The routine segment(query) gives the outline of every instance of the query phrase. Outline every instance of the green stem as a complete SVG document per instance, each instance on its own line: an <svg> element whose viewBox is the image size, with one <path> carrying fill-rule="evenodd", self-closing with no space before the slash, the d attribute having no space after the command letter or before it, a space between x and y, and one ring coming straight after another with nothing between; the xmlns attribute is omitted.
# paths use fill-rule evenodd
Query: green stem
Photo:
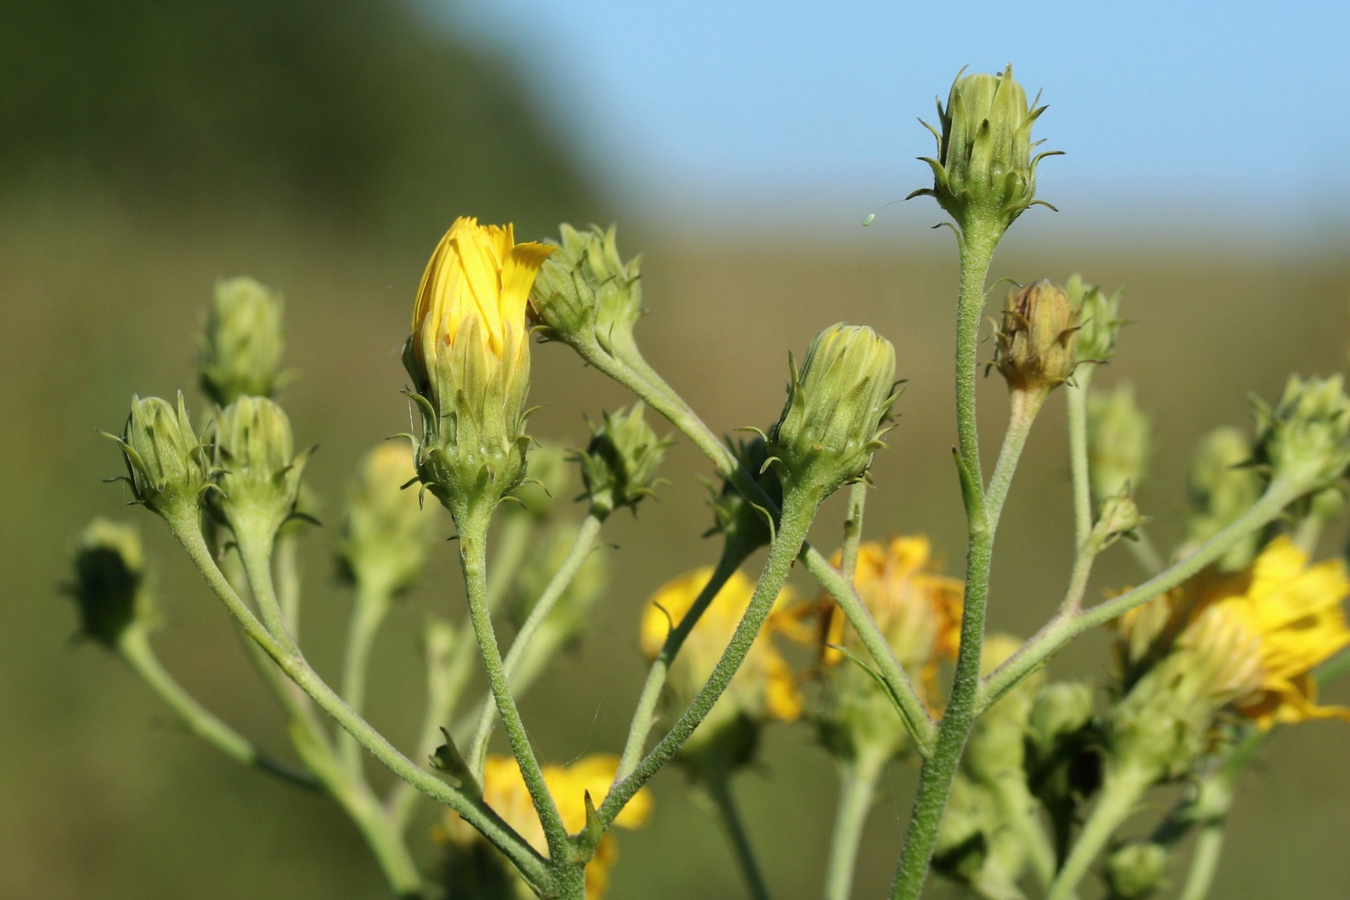
<svg viewBox="0 0 1350 900"><path fill-rule="evenodd" d="M655 712L670 667L693 628L718 593L744 560L746 554L735 550L728 545L707 583L684 616L669 632L658 655L652 662L629 727L629 731L616 773L615 782L622 781L633 771L641 758L646 740L657 720Z"/></svg>
<svg viewBox="0 0 1350 900"><path fill-rule="evenodd" d="M976 388L978 335L985 301L984 286L991 258L1001 235L1000 229L967 228L960 242L960 276L956 337L956 404L958 428L958 455L968 526L966 580L960 644L952 688L932 753L924 759L917 792L891 893L894 900L918 900L927 875L942 816L958 764L976 717L989 574L996 522L1032 416L1022 416L1026 423L1011 422L988 498L984 489L977 435Z"/></svg>
<svg viewBox="0 0 1350 900"><path fill-rule="evenodd" d="M558 864L570 857L571 844L554 799L548 789L510 687L487 603L486 537L491 509L483 510L489 504L480 504L476 507L463 510L455 518L459 534L460 558L466 584L470 618L493 698L524 781L544 830L551 860Z"/></svg>
<svg viewBox="0 0 1350 900"><path fill-rule="evenodd" d="M773 514L780 511L752 476L742 468L734 455L680 397L648 366L642 366L643 375L607 354L594 342L572 345L583 360L629 390L666 418L714 463L719 474L749 500ZM901 666L892 648L863 605L851 581L840 574L823 554L804 542L800 554L806 568L836 600L874 659L884 682L905 713L905 720L921 752L933 745L936 729L921 698Z"/></svg>
<svg viewBox="0 0 1350 900"><path fill-rule="evenodd" d="M349 628L343 663L341 695L354 714L363 715L369 659L375 637L390 608L390 595L385 591L376 590L358 582ZM362 759L360 746L351 734L344 732L339 736L339 752L348 772L358 776L362 774Z"/></svg>
<svg viewBox="0 0 1350 900"><path fill-rule="evenodd" d="M345 730L353 734L361 744L397 776L457 813L479 831L511 861L532 884L541 889L553 886L554 879L546 860L490 808L480 800L472 799L417 766L400 753L382 735L349 709L339 696L313 671L302 657L289 653L242 601L218 568L202 535L199 520L194 512L166 518L173 533L207 582L243 630L276 664L293 681Z"/></svg>
<svg viewBox="0 0 1350 900"><path fill-rule="evenodd" d="M294 530L298 523L292 523L284 528L277 534L275 551L276 587L279 607L289 632L295 640L299 641L301 587L298 562L298 540Z"/></svg>
<svg viewBox="0 0 1350 900"><path fill-rule="evenodd" d="M427 666L427 693L422 724L416 745L419 754L431 754L442 742L440 728L448 722L474 671L473 663L477 656L477 645L472 628L462 626L451 638L442 637L428 641ZM421 794L409 783L400 780L393 786L386 802L396 820L405 829L410 822Z"/></svg>
<svg viewBox="0 0 1350 900"><path fill-rule="evenodd" d="M992 780L989 786L1005 822L1016 835L1027 852L1033 872L1042 888L1048 886L1055 876L1056 862L1056 853L1050 838L1037 814L1038 804L1027 787L1025 779L1020 770L1016 773L1004 773Z"/></svg>
<svg viewBox="0 0 1350 900"><path fill-rule="evenodd" d="M685 712L672 726L670 730L627 776L616 780L598 811L599 828L587 833L579 842L579 849L592 852L599 838L627 803L652 776L671 759L715 705L744 660L768 616L798 553L819 503L814 493L787 489L785 493L780 524L752 598L726 649L704 685Z"/></svg>
<svg viewBox="0 0 1350 900"><path fill-rule="evenodd" d="M575 577L594 547L604 520L592 513L587 515L567 556L538 599L514 640L504 660L503 670L508 683L520 665L534 637ZM487 754L487 746L496 717L494 707L489 703L484 703L467 760L471 770L481 779Z"/></svg>
<svg viewBox="0 0 1350 900"><path fill-rule="evenodd" d="M1221 556L1248 534L1279 517L1286 506L1304 492L1295 480L1278 479L1271 483L1261 498L1243 514L1200 546L1194 553L1140 585L1108 601L1078 612L1061 610L1030 640L985 679L977 707L982 712L1024 678L1045 664L1055 653L1076 636L1092 628L1105 623L1175 587Z"/></svg>
<svg viewBox="0 0 1350 900"><path fill-rule="evenodd" d="M124 630L117 644L118 654L175 713L185 728L238 762L255 767L297 785L312 789L319 789L319 784L311 773L261 752L248 740L205 708L180 685L162 665L152 649L146 632L138 627Z"/></svg>
<svg viewBox="0 0 1350 900"><path fill-rule="evenodd" d="M996 532L1003 508L1013 477L1032 426L1046 398L1045 392L1034 392L1017 391L1010 394L1011 410L1009 422L1001 450L984 497L984 506L987 530L992 534Z"/></svg>
<svg viewBox="0 0 1350 900"><path fill-rule="evenodd" d="M768 900L770 895L743 821L731 790L729 773L720 766L709 772L703 772L702 782L731 841L737 864L745 880L749 896L755 900Z"/></svg>
<svg viewBox="0 0 1350 900"><path fill-rule="evenodd" d="M862 532L863 517L868 487L866 480L860 480L851 486L848 499L848 510L844 525L844 538L841 551L840 571L847 580L852 581L855 573L859 546Z"/></svg>
<svg viewBox="0 0 1350 900"><path fill-rule="evenodd" d="M1089 455L1088 448L1086 403L1090 381L1096 364L1085 363L1078 366L1072 379L1063 386L1066 396L1075 526L1075 547L1083 548L1094 523L1092 504Z"/></svg>
<svg viewBox="0 0 1350 900"><path fill-rule="evenodd" d="M848 900L851 893L861 839L867 816L873 802L877 780L884 768L885 758L878 753L871 756L863 756L841 763L839 796L828 861L824 895L826 900Z"/></svg>
<svg viewBox="0 0 1350 900"><path fill-rule="evenodd" d="M275 591L271 561L274 545L272 536L267 531L236 527L235 532L236 542L246 575L264 624L275 639L290 655L299 655L298 647L291 635Z"/></svg>
<svg viewBox="0 0 1350 900"><path fill-rule="evenodd" d="M1139 768L1125 768L1108 774L1098 799L1081 832L1077 841L1049 890L1046 900L1069 900L1093 863L1099 856L1119 826L1134 812L1137 802L1151 783L1151 778Z"/></svg>
<svg viewBox="0 0 1350 900"><path fill-rule="evenodd" d="M1186 880L1177 900L1203 900L1207 897L1217 871L1226 835L1226 822L1211 822L1203 826L1196 840Z"/></svg>

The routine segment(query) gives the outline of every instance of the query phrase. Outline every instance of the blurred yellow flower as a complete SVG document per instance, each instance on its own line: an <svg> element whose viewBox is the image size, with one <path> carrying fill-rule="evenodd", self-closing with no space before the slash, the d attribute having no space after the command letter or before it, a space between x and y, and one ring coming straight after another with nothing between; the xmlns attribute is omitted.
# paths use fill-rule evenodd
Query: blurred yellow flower
<svg viewBox="0 0 1350 900"><path fill-rule="evenodd" d="M480 226L475 218L458 217L435 249L422 278L413 313L411 350L413 375L421 392L433 391L438 362L462 341L471 341L477 360L518 366L529 354L524 310L537 273L554 248L535 242L515 244L513 226Z"/></svg>
<svg viewBox="0 0 1350 900"><path fill-rule="evenodd" d="M854 581L861 599L904 668L919 677L927 699L936 697L936 680L941 660L954 660L959 646L964 587L961 579L941 575L932 559L931 541L925 536L896 536L886 546L878 542L865 542L859 545ZM822 619L821 665L827 668L841 661L840 645L867 659L868 655L857 635L828 594L821 599ZM837 566L841 563L837 552L832 562Z"/></svg>
<svg viewBox="0 0 1350 900"><path fill-rule="evenodd" d="M1210 660L1212 696L1266 730L1276 723L1293 723L1315 718L1350 718L1350 709L1316 706L1316 684L1310 671L1350 644L1350 632L1341 603L1350 591L1345 565L1339 558L1308 566L1308 555L1282 536L1271 542L1247 569L1226 577L1204 574L1123 617L1119 625L1127 663L1138 663L1159 652L1188 651Z"/></svg>
<svg viewBox="0 0 1350 900"><path fill-rule="evenodd" d="M711 720L739 714L754 720L777 719L790 722L799 718L803 708L795 674L770 638L775 633L793 634L800 630L792 594L786 587L775 600L774 608L739 670L700 731L711 731L716 727ZM738 571L727 580L694 627L672 665L669 682L681 700L689 701L704 684L727 646L754 593L755 584ZM657 657L673 624L679 622L711 579L714 570L704 566L666 583L651 596L640 624L640 646L647 658Z"/></svg>
<svg viewBox="0 0 1350 900"><path fill-rule="evenodd" d="M570 833L580 833L586 822L585 796L588 792L597 807L608 790L617 770L618 757L600 754L585 757L567 766L543 766L544 780L556 803L564 824ZM541 853L548 853L545 835L516 761L513 757L489 756L486 761L483 783L485 803ZM612 834L606 834L597 847L593 858L586 868L586 895L589 900L600 900L606 890L611 869L618 857ZM613 824L626 828L636 828L645 824L651 813L652 797L645 787L637 793L618 815ZM456 826L462 826L457 817L450 813Z"/></svg>

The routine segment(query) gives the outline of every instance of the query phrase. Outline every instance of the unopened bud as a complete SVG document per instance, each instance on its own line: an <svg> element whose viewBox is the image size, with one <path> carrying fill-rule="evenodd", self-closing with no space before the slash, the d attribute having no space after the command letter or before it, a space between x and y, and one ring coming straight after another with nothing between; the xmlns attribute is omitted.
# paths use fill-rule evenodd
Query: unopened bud
<svg viewBox="0 0 1350 900"><path fill-rule="evenodd" d="M777 465L785 489L806 488L817 493L820 500L844 484L861 480L866 474L875 451L883 445L881 439L886 430L882 424L897 396L894 392L895 353L891 343L866 326L849 326L842 323L827 327L813 340L800 370L792 368L786 405L768 440L768 448Z"/></svg>
<svg viewBox="0 0 1350 900"><path fill-rule="evenodd" d="M628 410L604 414L601 425L594 429L586 450L578 454L583 480L595 514L603 517L626 505L635 511L638 503L645 497L652 496L659 481L657 473L670 441L659 438L644 418L645 406L639 402Z"/></svg>
<svg viewBox="0 0 1350 900"><path fill-rule="evenodd" d="M1080 325L1076 346L1078 362L1108 363L1113 357L1119 330L1126 322L1119 318L1120 290L1108 295L1098 286L1085 283L1079 274L1074 274L1066 281L1065 290L1077 312Z"/></svg>
<svg viewBox="0 0 1350 900"><path fill-rule="evenodd" d="M283 346L281 295L249 278L235 278L217 282L213 302L201 337L200 382L206 394L220 406L225 406L246 395L271 397L276 389Z"/></svg>
<svg viewBox="0 0 1350 900"><path fill-rule="evenodd" d="M81 534L76 545L73 563L75 579L68 589L79 608L82 635L93 639L112 650L129 628L146 626L154 617L143 548L139 533L133 526L97 518L90 522Z"/></svg>
<svg viewBox="0 0 1350 900"><path fill-rule="evenodd" d="M1093 716L1093 694L1091 686L1082 682L1054 682L1045 685L1038 690L1033 699L1028 719L1028 731L1031 738L1042 754L1047 756L1056 743L1066 736L1076 734L1091 723Z"/></svg>
<svg viewBox="0 0 1350 900"><path fill-rule="evenodd" d="M1087 398L1087 416L1089 467L1093 498L1098 504L1128 488L1137 490L1145 477L1150 446L1151 423L1148 416L1136 404L1133 384L1122 382L1109 391L1091 390Z"/></svg>
<svg viewBox="0 0 1350 900"><path fill-rule="evenodd" d="M365 457L347 491L347 511L342 525L338 556L340 572L353 584L361 585L374 595L389 596L405 589L421 574L427 560L428 544L435 521L434 511L423 509L416 489L403 489L416 478L411 449L406 443L386 442L378 446Z"/></svg>
<svg viewBox="0 0 1350 900"><path fill-rule="evenodd" d="M166 519L181 515L195 515L203 495L211 484L208 448L193 430L180 391L176 408L163 399L133 397L131 410L121 438L115 438L121 446L128 470L128 479L137 500Z"/></svg>
<svg viewBox="0 0 1350 900"><path fill-rule="evenodd" d="M1292 375L1281 398L1273 407L1253 398L1253 411L1257 421L1257 436L1253 459L1260 466L1267 467L1272 479L1289 478L1309 493L1327 487L1340 478L1350 463L1350 398L1346 398L1341 375L1326 379L1312 378L1305 381Z"/></svg>
<svg viewBox="0 0 1350 900"><path fill-rule="evenodd" d="M1008 383L1010 391L1043 395L1064 382L1072 373L1076 362L1075 351L1078 320L1077 313L1067 294L1051 282L1043 279L1007 296L1000 332L996 334L995 365Z"/></svg>
<svg viewBox="0 0 1350 900"><path fill-rule="evenodd" d="M1093 527L1089 541L1094 544L1099 552L1122 537L1135 539L1135 529L1145 521L1126 485L1119 493L1104 499L1100 506L1097 520Z"/></svg>
<svg viewBox="0 0 1350 900"><path fill-rule="evenodd" d="M540 325L544 338L570 343L595 341L608 355L631 361L636 351L633 329L643 314L640 274L641 256L625 261L617 250L616 225L604 230L594 225L584 232L563 224L560 228L560 247L541 269L530 296L531 319Z"/></svg>
<svg viewBox="0 0 1350 900"><path fill-rule="evenodd" d="M291 426L285 412L271 400L258 397L241 397L220 412L217 422L216 464L220 491L213 505L235 533L248 532L269 540L295 511L299 496L302 472L313 450L295 453Z"/></svg>
<svg viewBox="0 0 1350 900"><path fill-rule="evenodd" d="M1256 502L1262 491L1262 478L1250 464L1253 452L1250 439L1237 428L1228 427L1215 430L1205 437L1198 448L1190 466L1188 484L1190 507L1185 526L1185 541L1179 553L1190 552L1238 518ZM1221 570L1234 571L1243 568L1255 557L1261 537L1260 531L1254 531L1240 541L1218 561Z"/></svg>
<svg viewBox="0 0 1350 900"><path fill-rule="evenodd" d="M1167 848L1160 844L1147 841L1132 841L1115 849L1106 858L1103 873L1108 890L1110 900L1142 900L1153 895L1165 885L1169 854Z"/></svg>
<svg viewBox="0 0 1350 900"><path fill-rule="evenodd" d="M917 190L911 196L932 195L966 233L973 227L996 229L995 239L1034 202L1036 171L1039 161L1053 152L1031 156L1033 124L1046 107L1028 105L1024 89L1012 78L1011 65L1000 75L959 75L951 87L947 105L937 104L942 133L924 123L938 140L938 158L920 158L929 164L934 176L934 188Z"/></svg>

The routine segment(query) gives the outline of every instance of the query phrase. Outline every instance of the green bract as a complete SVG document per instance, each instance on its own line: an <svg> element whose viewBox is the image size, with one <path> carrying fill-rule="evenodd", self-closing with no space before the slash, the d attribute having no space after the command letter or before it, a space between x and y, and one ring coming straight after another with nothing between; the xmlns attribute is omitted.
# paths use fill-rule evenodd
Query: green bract
<svg viewBox="0 0 1350 900"><path fill-rule="evenodd" d="M217 420L216 449L217 483L220 488L213 505L235 533L254 530L268 541L294 512L299 496L302 472L312 450L295 453L291 427L285 412L268 398L244 396L223 409Z"/></svg>
<svg viewBox="0 0 1350 900"><path fill-rule="evenodd" d="M671 442L659 438L644 418L645 404L637 403L626 411L604 414L602 423L593 432L588 447L577 455L587 494L591 501L593 514L603 518L620 507L627 506L635 510L637 505L644 497L652 495L658 482L657 471Z"/></svg>
<svg viewBox="0 0 1350 900"><path fill-rule="evenodd" d="M1350 398L1346 398L1341 375L1326 379L1312 378L1305 381L1292 375L1279 401L1272 407L1256 398L1252 398L1253 412L1257 421L1257 436L1252 460L1259 465L1268 467L1272 478L1289 477L1311 492L1327 487L1340 478L1350 464Z"/></svg>
<svg viewBox="0 0 1350 900"><path fill-rule="evenodd" d="M1031 158L1031 133L1033 124L1046 107L1028 106L1024 89L1013 79L1010 64L1001 75L959 75L952 86L946 108L937 103L942 133L924 123L938 140L938 159L920 157L932 167L934 188L917 190L909 196L932 195L966 233L974 227L993 228L1000 234L1034 202L1036 169L1040 160L1057 152L1045 152Z"/></svg>
<svg viewBox="0 0 1350 900"><path fill-rule="evenodd" d="M128 479L137 501L166 518L182 513L195 514L204 493L210 485L207 447L193 430L180 391L176 408L159 397L140 398L133 396L131 411L119 442L128 468Z"/></svg>
<svg viewBox="0 0 1350 900"><path fill-rule="evenodd" d="M813 340L800 369L791 367L787 402L768 439L768 448L786 489L807 487L818 492L822 498L842 485L863 479L886 430L882 424L897 396L894 392L895 355L893 346L869 327L838 324L826 328Z"/></svg>

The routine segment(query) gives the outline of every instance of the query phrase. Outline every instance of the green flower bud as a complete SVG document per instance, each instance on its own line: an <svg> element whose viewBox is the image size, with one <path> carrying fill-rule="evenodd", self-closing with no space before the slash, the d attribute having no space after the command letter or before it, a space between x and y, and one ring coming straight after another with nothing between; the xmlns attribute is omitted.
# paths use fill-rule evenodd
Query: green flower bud
<svg viewBox="0 0 1350 900"><path fill-rule="evenodd" d="M1250 439L1237 428L1228 427L1215 430L1203 439L1190 466L1188 484L1190 507L1185 526L1185 541L1177 553L1186 555L1235 520L1255 503L1262 493L1262 478L1250 464L1253 452ZM1223 571L1235 571L1244 567L1254 558L1262 536L1257 530L1244 538L1219 560L1218 565Z"/></svg>
<svg viewBox="0 0 1350 900"><path fill-rule="evenodd" d="M281 354L284 344L281 324L282 296L248 277L217 281L213 302L200 341L200 383L207 396L224 407L244 395L271 397L277 387Z"/></svg>
<svg viewBox="0 0 1350 900"><path fill-rule="evenodd" d="M727 545L739 547L747 554L757 548L768 545L772 538L772 526L766 510L742 496L732 483L724 480L720 487L712 486L714 492L711 502L715 521L713 526L704 536L721 533ZM757 437L748 442L737 442L731 449L742 469L755 479L775 505L782 508L782 491L777 475L772 468L764 468L770 456L764 438Z"/></svg>
<svg viewBox="0 0 1350 900"><path fill-rule="evenodd" d="M1137 489L1145 477L1151 440L1151 425L1149 417L1136 404L1133 385L1123 381L1110 391L1091 390L1087 398L1087 428L1090 478L1093 498L1099 504L1127 489Z"/></svg>
<svg viewBox="0 0 1350 900"><path fill-rule="evenodd" d="M128 479L137 501L167 519L180 515L195 516L204 494L211 485L208 448L193 430L180 391L176 409L166 401L157 397L141 398L133 396L132 407L121 438L115 438L121 446L128 470Z"/></svg>
<svg viewBox="0 0 1350 900"><path fill-rule="evenodd" d="M671 441L659 438L644 419L645 405L639 402L626 411L605 414L599 428L592 427L592 436L585 450L577 454L587 495L590 499L593 513L602 518L626 505L635 512L638 503L646 496L652 496L659 481L657 472Z"/></svg>
<svg viewBox="0 0 1350 900"><path fill-rule="evenodd" d="M1071 375L1076 363L1075 349L1079 320L1077 311L1065 292L1048 280L1042 280L1010 293L1006 299L1001 330L997 333L994 364L1007 381L1010 391L1043 395L1062 383Z"/></svg>
<svg viewBox="0 0 1350 900"><path fill-rule="evenodd" d="M1255 398L1251 401L1257 422L1257 435L1253 459L1259 465L1267 468L1272 479L1289 478L1309 493L1329 486L1342 476L1350 462L1350 398L1346 398L1341 375L1327 379L1313 378L1305 381L1295 376L1291 377L1280 400L1272 407Z"/></svg>
<svg viewBox="0 0 1350 900"><path fill-rule="evenodd" d="M526 477L511 494L519 503L504 505L503 510L507 512L514 510L519 514L541 521L548 518L553 511L559 499L569 493L572 482L572 474L568 451L560 444L546 442L532 447L528 453Z"/></svg>
<svg viewBox="0 0 1350 900"><path fill-rule="evenodd" d="M1035 694L1028 717L1028 733L1033 745L1041 756L1048 756L1058 742L1067 736L1075 735L1091 724L1093 717L1093 693L1091 685L1081 682L1053 682L1043 686Z"/></svg>
<svg viewBox="0 0 1350 900"><path fill-rule="evenodd" d="M530 298L531 319L541 327L544 338L569 343L594 341L609 355L626 360L638 359L633 330L643 313L640 274L641 256L624 262L617 249L615 225L603 229L593 225L588 231L579 231L564 223L560 228L561 248L545 263L536 280Z"/></svg>
<svg viewBox="0 0 1350 900"><path fill-rule="evenodd" d="M1108 889L1110 900L1142 900L1153 895L1165 886L1169 855L1168 849L1160 844L1147 841L1131 841L1113 850L1106 858L1102 873Z"/></svg>
<svg viewBox="0 0 1350 900"><path fill-rule="evenodd" d="M875 451L884 445L880 439L888 429L882 425L898 395L894 391L895 356L892 344L867 327L836 324L820 332L811 344L800 371L791 361L787 400L779 420L766 441L785 490L804 487L824 498L842 485L864 479Z"/></svg>
<svg viewBox="0 0 1350 900"><path fill-rule="evenodd" d="M416 490L404 490L406 486L416 481L412 452L406 444L385 442L366 455L347 491L347 511L342 525L338 554L339 571L348 581L374 596L391 596L409 587L424 570L436 517L422 507Z"/></svg>
<svg viewBox="0 0 1350 900"><path fill-rule="evenodd" d="M265 398L245 396L226 407L218 415L216 449L217 481L220 491L213 506L238 537L245 531L270 541L283 523L294 514L299 497L302 472L313 450L295 454L291 427L285 412L274 402Z"/></svg>
<svg viewBox="0 0 1350 900"><path fill-rule="evenodd" d="M1103 500L1098 513L1098 517L1089 536L1089 542L1094 543L1099 551L1109 546L1121 537L1136 539L1135 529L1147 520L1141 514L1127 486L1118 493Z"/></svg>
<svg viewBox="0 0 1350 900"><path fill-rule="evenodd" d="M1108 295L1095 285L1085 283L1080 275L1076 273L1069 278L1064 288L1078 314L1080 324L1076 349L1078 362L1108 363L1114 356L1114 350L1120 328L1127 323L1119 317L1120 291Z"/></svg>
<svg viewBox="0 0 1350 900"><path fill-rule="evenodd" d="M83 530L76 544L73 562L75 580L67 590L78 606L81 622L81 634L113 650L130 628L146 628L155 618L143 547L139 533L133 526L96 518Z"/></svg>
<svg viewBox="0 0 1350 900"><path fill-rule="evenodd" d="M1012 78L1011 65L1000 75L959 75L952 85L946 107L937 102L942 133L923 122L938 141L938 158L919 158L930 165L934 176L934 188L915 191L910 196L931 195L953 218L965 234L975 229L993 229L995 241L1022 212L1038 201L1034 200L1036 169L1041 159L1057 152L1045 152L1031 158L1033 124L1046 107L1028 106L1024 89Z"/></svg>

